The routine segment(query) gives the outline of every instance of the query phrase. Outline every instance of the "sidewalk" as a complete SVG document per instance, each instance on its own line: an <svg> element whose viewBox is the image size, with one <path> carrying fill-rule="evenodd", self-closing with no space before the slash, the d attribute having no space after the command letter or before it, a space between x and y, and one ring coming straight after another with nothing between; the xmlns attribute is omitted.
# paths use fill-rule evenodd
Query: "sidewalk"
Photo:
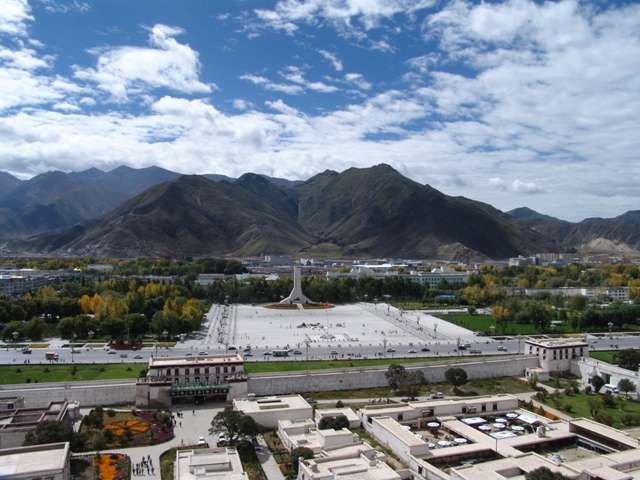
<svg viewBox="0 0 640 480"><path fill-rule="evenodd" d="M256 453L268 480L284 480L284 477L279 467L265 442L264 438L261 435L257 437L260 447L256 448Z"/></svg>

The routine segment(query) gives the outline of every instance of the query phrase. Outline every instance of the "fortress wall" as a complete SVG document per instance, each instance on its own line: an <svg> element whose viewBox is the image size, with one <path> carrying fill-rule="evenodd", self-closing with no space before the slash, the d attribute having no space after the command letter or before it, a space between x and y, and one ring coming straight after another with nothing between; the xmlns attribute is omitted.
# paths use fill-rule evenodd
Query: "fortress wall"
<svg viewBox="0 0 640 480"><path fill-rule="evenodd" d="M385 374L388 367L380 367L350 368L345 369L259 374L250 375L248 382L248 392L261 396L310 392L369 388L389 386ZM468 359L452 362L437 362L410 364L404 364L405 368L410 371L416 369L422 370L428 383L445 382L444 372L451 367L459 367L465 370L470 380L477 379L510 376L524 377L524 372L526 368L538 366L538 358L534 356L520 356L495 359Z"/></svg>

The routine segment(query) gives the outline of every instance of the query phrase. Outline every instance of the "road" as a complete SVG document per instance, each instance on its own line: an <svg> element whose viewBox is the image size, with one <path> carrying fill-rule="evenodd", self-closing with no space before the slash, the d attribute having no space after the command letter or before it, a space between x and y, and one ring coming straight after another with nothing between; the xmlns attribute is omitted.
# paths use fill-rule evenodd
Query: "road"
<svg viewBox="0 0 640 480"><path fill-rule="evenodd" d="M165 348L146 347L136 352L124 352L127 356L121 358L121 353L109 354L107 350L99 347L75 349L78 353L72 354L65 341L58 339L49 340L50 346L45 349L33 349L31 354L22 354L20 350L11 348L10 343L0 350L0 364L21 364L27 361L31 363L50 363L45 358L45 352L54 352L58 354L60 363L135 363L146 364L150 356L195 355L201 352L216 354L225 352L225 346L208 343L207 338L191 339L177 343L175 347ZM346 347L313 345L309 348L308 359L346 358L350 356L354 358L366 357L370 358L381 357L393 358L404 357L436 357L449 356L474 357L467 351L456 352L456 341L430 342L421 341L411 345L395 346L390 344L386 347L396 351L387 351L381 346ZM517 339L494 340L487 337L479 337L471 343L471 349L479 349L483 355L492 355L496 354L511 355L524 352L524 338L519 343ZM591 350L606 350L632 348L640 348L640 336L623 336L612 339L587 335ZM276 358L271 355L264 355L265 349L251 351L252 356L245 356L245 361L285 361L302 360L307 358L306 347L301 347L300 354L292 355L288 359ZM430 352L422 352L422 348L429 348ZM143 358L135 359L136 354ZM408 353L414 349L417 353ZM246 355L241 350L240 355Z"/></svg>

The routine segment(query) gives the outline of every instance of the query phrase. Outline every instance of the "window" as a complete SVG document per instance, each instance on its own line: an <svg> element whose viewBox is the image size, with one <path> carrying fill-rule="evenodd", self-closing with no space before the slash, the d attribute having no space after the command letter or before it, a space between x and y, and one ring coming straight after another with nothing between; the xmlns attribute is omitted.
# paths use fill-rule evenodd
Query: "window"
<svg viewBox="0 0 640 480"><path fill-rule="evenodd" d="M231 372L235 372L236 371L236 367L234 366L231 367Z"/></svg>
<svg viewBox="0 0 640 480"><path fill-rule="evenodd" d="M172 369L168 368L166 370L166 376L171 376L171 370Z"/></svg>
<svg viewBox="0 0 640 480"><path fill-rule="evenodd" d="M216 374L219 374L220 372L220 367L216 367Z"/></svg>
<svg viewBox="0 0 640 480"><path fill-rule="evenodd" d="M179 376L179 368L175 368L174 370L174 374L175 376Z"/></svg>
<svg viewBox="0 0 640 480"><path fill-rule="evenodd" d="M223 373L228 373L228 368L229 367L225 366L223 368Z"/></svg>
<svg viewBox="0 0 640 480"><path fill-rule="evenodd" d="M482 412L486 412L486 404L482 404L481 409Z"/></svg>
<svg viewBox="0 0 640 480"><path fill-rule="evenodd" d="M194 371L195 374L200 374L200 368L195 368Z"/></svg>
<svg viewBox="0 0 640 480"><path fill-rule="evenodd" d="M498 409L498 405L497 403L493 403L492 409L494 410L492 411L497 411Z"/></svg>
<svg viewBox="0 0 640 480"><path fill-rule="evenodd" d="M209 371L209 367L205 367L204 372L205 374L209 374L210 373Z"/></svg>
<svg viewBox="0 0 640 480"><path fill-rule="evenodd" d="M403 419L403 414L398 414L398 421L402 421Z"/></svg>
<svg viewBox="0 0 640 480"><path fill-rule="evenodd" d="M185 375L189 375L190 374L190 370L191 369L187 368L185 370Z"/></svg>

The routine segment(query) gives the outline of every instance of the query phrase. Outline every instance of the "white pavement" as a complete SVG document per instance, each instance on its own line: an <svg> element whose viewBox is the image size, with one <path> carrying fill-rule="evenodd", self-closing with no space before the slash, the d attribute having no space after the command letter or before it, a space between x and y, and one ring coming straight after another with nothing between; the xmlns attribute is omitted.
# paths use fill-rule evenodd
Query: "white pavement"
<svg viewBox="0 0 640 480"><path fill-rule="evenodd" d="M359 303L324 309L290 310L271 309L260 306L236 304L229 306L224 318L225 330L221 335L219 329L225 307L214 305L208 314L201 338L186 341L186 345L194 349L208 350L211 354L224 349L226 344L238 347L250 345L255 351L292 348L305 349L305 339L309 338L312 347L352 347L379 346L385 343L390 346L407 345L412 342L448 342L455 345L457 337L466 342L478 339L473 332L420 311L402 311L384 303Z"/></svg>

